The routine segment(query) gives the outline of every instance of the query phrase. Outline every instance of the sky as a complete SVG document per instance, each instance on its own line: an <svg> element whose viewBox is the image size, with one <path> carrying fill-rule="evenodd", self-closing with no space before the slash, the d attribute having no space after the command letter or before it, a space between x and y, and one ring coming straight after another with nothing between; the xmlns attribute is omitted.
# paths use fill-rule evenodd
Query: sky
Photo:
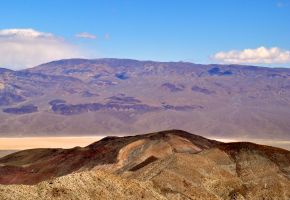
<svg viewBox="0 0 290 200"><path fill-rule="evenodd" d="M223 63L259 65L273 67L290 67L290 0L40 0L11 0L1 1L0 8L0 67L15 69L21 69L34 66L49 61L68 58L128 58L142 60L171 61L185 61L204 64L211 63Z"/></svg>

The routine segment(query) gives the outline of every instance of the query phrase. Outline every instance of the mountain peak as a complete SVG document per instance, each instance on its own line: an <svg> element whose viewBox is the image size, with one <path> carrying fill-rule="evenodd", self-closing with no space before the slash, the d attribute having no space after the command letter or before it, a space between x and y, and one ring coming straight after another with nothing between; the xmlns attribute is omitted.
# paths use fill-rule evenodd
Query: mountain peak
<svg viewBox="0 0 290 200"><path fill-rule="evenodd" d="M218 149L231 156L240 156L240 151L234 150L238 153L233 154L233 149L252 151L256 151L268 159L272 159L273 155L284 155L284 159L280 156L274 160L280 168L284 170L286 164L289 160L290 153L287 150L263 148L259 145L248 145L247 143L233 144L228 144L219 142L212 140L180 130L168 130L141 135L121 137L106 137L86 147L78 147L70 149L36 149L20 151L4 157L0 159L0 184L34 184L50 178L66 175L76 171L88 169L101 169L105 166L111 166L107 169L115 173L124 173L128 171L135 171L158 160L162 160L176 154L199 154L202 152L206 152L212 149Z"/></svg>

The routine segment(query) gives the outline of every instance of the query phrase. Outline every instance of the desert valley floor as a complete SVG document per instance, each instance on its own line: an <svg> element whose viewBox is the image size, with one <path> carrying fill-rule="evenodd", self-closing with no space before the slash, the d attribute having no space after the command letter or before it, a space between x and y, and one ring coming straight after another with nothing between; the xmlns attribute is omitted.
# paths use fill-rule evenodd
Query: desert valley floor
<svg viewBox="0 0 290 200"><path fill-rule="evenodd" d="M78 146L82 147L86 146L103 138L105 136L79 136L81 137L74 136L69 137L25 137L19 138L21 137L15 138L0 138L0 157L2 157L9 154L20 150L38 148L72 148ZM290 140L275 140L277 141L266 139L246 139L248 140L237 138L209 138L211 139L224 142L234 142L247 141L259 144L267 145L286 149L290 151Z"/></svg>

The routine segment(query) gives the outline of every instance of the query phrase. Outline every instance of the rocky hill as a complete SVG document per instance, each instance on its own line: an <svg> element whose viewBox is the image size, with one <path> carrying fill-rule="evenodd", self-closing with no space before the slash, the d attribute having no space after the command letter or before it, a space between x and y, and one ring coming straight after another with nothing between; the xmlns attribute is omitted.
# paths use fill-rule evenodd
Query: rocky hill
<svg viewBox="0 0 290 200"><path fill-rule="evenodd" d="M223 143L208 139L179 130L170 130L142 135L125 137L108 137L83 148L78 147L71 149L36 149L17 152L0 159L0 199L21 199L248 199L290 199L290 152L282 149L245 142L235 143Z"/></svg>
<svg viewBox="0 0 290 200"><path fill-rule="evenodd" d="M0 69L0 136L71 135L90 135L101 134L105 132L111 135L144 133L148 130L152 131L177 128L193 132L203 136L261 138L290 139L290 124L290 69L285 69L232 65L204 65L182 62L164 62L142 61L123 59L98 59L94 60L76 59L56 61L25 70L15 71L4 69Z"/></svg>

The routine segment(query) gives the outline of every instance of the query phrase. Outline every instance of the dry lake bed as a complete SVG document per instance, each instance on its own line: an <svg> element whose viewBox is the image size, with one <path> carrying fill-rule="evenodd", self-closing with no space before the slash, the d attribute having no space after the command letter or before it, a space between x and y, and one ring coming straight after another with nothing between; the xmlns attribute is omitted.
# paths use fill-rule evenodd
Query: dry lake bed
<svg viewBox="0 0 290 200"><path fill-rule="evenodd" d="M0 138L0 157L7 155L13 152L26 149L41 148L72 148L76 146L84 147L103 138L103 136L86 136L82 137L36 137L14 138Z"/></svg>
<svg viewBox="0 0 290 200"><path fill-rule="evenodd" d="M261 139L246 139L230 138L232 139L226 138L208 138L210 139L217 140L223 142L250 142L258 144L272 146L281 148L286 149L290 151L290 140L279 140Z"/></svg>
<svg viewBox="0 0 290 200"><path fill-rule="evenodd" d="M77 146L83 147L88 145L101 139L104 136L84 136L82 137L36 137L14 138L0 138L0 157L7 155L16 151L27 149L38 148L71 148ZM214 138L209 138L216 140L224 142L231 142L246 141L266 145L278 147L290 150L290 141L286 140L281 140L277 141L261 139L236 139Z"/></svg>

